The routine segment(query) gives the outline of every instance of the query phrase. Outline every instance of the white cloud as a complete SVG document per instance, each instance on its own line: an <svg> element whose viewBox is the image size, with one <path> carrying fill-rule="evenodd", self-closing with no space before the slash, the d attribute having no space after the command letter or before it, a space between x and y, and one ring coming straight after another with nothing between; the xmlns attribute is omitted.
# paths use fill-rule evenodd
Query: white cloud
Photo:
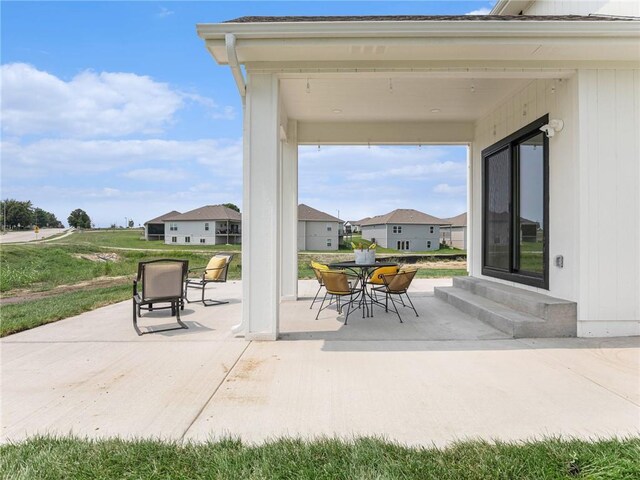
<svg viewBox="0 0 640 480"><path fill-rule="evenodd" d="M465 13L465 15L487 15L491 12L491 8L484 8L484 7L479 9L471 11L472 12Z"/></svg>
<svg viewBox="0 0 640 480"><path fill-rule="evenodd" d="M0 144L0 149L4 174L23 176L22 172L27 171L38 176L46 176L52 173L97 173L108 172L125 168L133 170L137 168L156 168L159 163L172 164L173 168L185 162L193 162L233 175L240 174L242 159L242 140L206 140L184 141L152 139L148 140L104 140L46 139L23 145L17 142L5 141Z"/></svg>
<svg viewBox="0 0 640 480"><path fill-rule="evenodd" d="M159 11L156 15L160 18L163 18L174 14L175 12L165 7L159 7Z"/></svg>
<svg viewBox="0 0 640 480"><path fill-rule="evenodd" d="M466 194L467 189L466 185L458 185L452 186L446 183L440 183L433 188L433 192L446 195L458 196Z"/></svg>
<svg viewBox="0 0 640 480"><path fill-rule="evenodd" d="M187 173L184 170L152 168L143 168L129 171L123 174L122 176L130 179L157 182L174 182L179 180L183 180L188 177Z"/></svg>
<svg viewBox="0 0 640 480"><path fill-rule="evenodd" d="M233 118L234 112L232 107L219 107L213 100L193 94L173 90L168 84L155 81L151 78L130 73L120 73L84 71L67 81L23 63L14 63L0 66L2 85L2 129L5 134L20 136L27 135L50 135L64 137L83 138L118 137L134 134L157 134L173 123L175 113L189 101L196 102L206 107L213 118Z"/></svg>

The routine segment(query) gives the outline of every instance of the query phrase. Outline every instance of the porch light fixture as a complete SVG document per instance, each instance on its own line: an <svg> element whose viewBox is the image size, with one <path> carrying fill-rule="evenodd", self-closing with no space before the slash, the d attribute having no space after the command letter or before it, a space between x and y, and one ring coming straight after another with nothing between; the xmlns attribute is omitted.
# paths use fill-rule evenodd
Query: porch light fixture
<svg viewBox="0 0 640 480"><path fill-rule="evenodd" d="M308 78L306 81L306 92L307 94L311 93L310 85L309 80Z"/></svg>
<svg viewBox="0 0 640 480"><path fill-rule="evenodd" d="M336 109L338 108L334 109L331 111L335 114L341 114L342 112L342 110L340 109Z"/></svg>
<svg viewBox="0 0 640 480"><path fill-rule="evenodd" d="M549 123L542 126L540 130L545 133L548 138L550 138L554 136L556 132L558 132L562 130L564 126L563 120L557 119L551 119Z"/></svg>
<svg viewBox="0 0 640 480"><path fill-rule="evenodd" d="M429 111L432 113L440 113L441 111L442 110L438 108L434 108Z"/></svg>
<svg viewBox="0 0 640 480"><path fill-rule="evenodd" d="M393 87L392 80L390 77L389 82L389 89L390 93L393 93Z"/></svg>

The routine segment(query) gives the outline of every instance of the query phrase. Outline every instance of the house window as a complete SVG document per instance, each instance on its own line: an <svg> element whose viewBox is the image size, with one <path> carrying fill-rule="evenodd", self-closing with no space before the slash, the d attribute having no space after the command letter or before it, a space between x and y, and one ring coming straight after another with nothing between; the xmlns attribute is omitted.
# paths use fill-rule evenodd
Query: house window
<svg viewBox="0 0 640 480"><path fill-rule="evenodd" d="M209 223L205 223L204 226L205 231L209 231Z"/></svg>
<svg viewBox="0 0 640 480"><path fill-rule="evenodd" d="M410 250L409 241L406 241L405 244L405 250Z"/></svg>
<svg viewBox="0 0 640 480"><path fill-rule="evenodd" d="M430 226L429 229L429 233L433 234L434 232L434 226Z"/></svg>
<svg viewBox="0 0 640 480"><path fill-rule="evenodd" d="M327 231L332 231L332 226L329 224L327 224L326 227Z"/></svg>
<svg viewBox="0 0 640 480"><path fill-rule="evenodd" d="M431 241L427 241L427 249L430 249L432 244Z"/></svg>
<svg viewBox="0 0 640 480"><path fill-rule="evenodd" d="M171 239L172 243L177 243L177 238L176 236L172 236Z"/></svg>
<svg viewBox="0 0 640 480"><path fill-rule="evenodd" d="M401 234L402 232L402 226L396 225L395 224L392 228L392 233L397 234Z"/></svg>
<svg viewBox="0 0 640 480"><path fill-rule="evenodd" d="M201 238L200 241L201 244L205 244L206 242L205 238Z"/></svg>
<svg viewBox="0 0 640 480"><path fill-rule="evenodd" d="M191 241L190 237L184 237L184 242L186 243L190 243L190 239Z"/></svg>
<svg viewBox="0 0 640 480"><path fill-rule="evenodd" d="M548 289L548 175L549 169L548 138L538 129L548 122L548 114L490 147L482 151L483 179L483 247L482 273L485 275Z"/></svg>
<svg viewBox="0 0 640 480"><path fill-rule="evenodd" d="M332 245L332 241L331 239L327 239L326 245L327 247L331 247Z"/></svg>
<svg viewBox="0 0 640 480"><path fill-rule="evenodd" d="M177 231L178 229L177 223L170 223L170 231Z"/></svg>

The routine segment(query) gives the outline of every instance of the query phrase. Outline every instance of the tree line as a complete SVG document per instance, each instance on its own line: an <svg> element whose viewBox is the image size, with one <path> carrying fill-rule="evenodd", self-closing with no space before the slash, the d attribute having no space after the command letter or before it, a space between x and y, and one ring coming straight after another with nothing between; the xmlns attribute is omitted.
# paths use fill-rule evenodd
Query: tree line
<svg viewBox="0 0 640 480"><path fill-rule="evenodd" d="M36 226L50 228L64 228L63 223L52 213L38 207L34 207L31 201L21 201L13 199L0 200L0 218L2 218L0 224L3 228L12 229L31 228ZM91 228L91 220L87 213L80 209L76 209L69 215L68 220L69 225L78 228Z"/></svg>

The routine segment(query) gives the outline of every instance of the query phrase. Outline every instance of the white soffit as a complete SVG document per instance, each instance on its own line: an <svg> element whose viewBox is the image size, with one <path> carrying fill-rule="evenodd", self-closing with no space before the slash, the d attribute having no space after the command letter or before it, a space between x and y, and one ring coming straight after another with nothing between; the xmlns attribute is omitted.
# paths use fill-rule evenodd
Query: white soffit
<svg viewBox="0 0 640 480"><path fill-rule="evenodd" d="M283 101L289 117L304 121L474 121L486 114L500 102L526 87L531 78L423 78L419 77L331 78L311 75L307 78L282 78L280 82Z"/></svg>

